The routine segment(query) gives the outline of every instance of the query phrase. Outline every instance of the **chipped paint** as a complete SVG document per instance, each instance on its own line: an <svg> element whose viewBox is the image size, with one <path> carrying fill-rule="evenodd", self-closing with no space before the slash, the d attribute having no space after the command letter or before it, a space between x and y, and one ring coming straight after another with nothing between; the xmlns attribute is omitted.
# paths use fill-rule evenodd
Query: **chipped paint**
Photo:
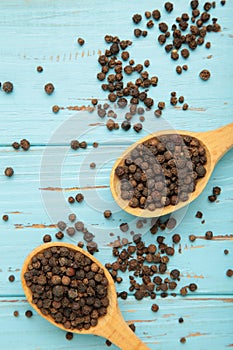
<svg viewBox="0 0 233 350"><path fill-rule="evenodd" d="M186 338L192 337L196 337L208 335L211 333L203 333L197 332L195 333L191 333L186 336Z"/></svg>
<svg viewBox="0 0 233 350"><path fill-rule="evenodd" d="M217 235L213 236L212 241L220 241L229 240L233 240L233 234L228 234L224 235ZM196 236L196 238L202 239L206 240L206 237L204 236Z"/></svg>
<svg viewBox="0 0 233 350"><path fill-rule="evenodd" d="M53 187L39 188L39 190L52 191L63 192L61 191L67 192L71 191L84 190L103 189L108 188L110 187L106 185L101 185L97 186L93 186L77 187L63 188L57 187Z"/></svg>
<svg viewBox="0 0 233 350"><path fill-rule="evenodd" d="M16 224L14 225L16 229L31 228L41 229L48 228L56 228L57 226L58 225L52 224L48 225L42 224L38 224L26 225L20 224Z"/></svg>
<svg viewBox="0 0 233 350"><path fill-rule="evenodd" d="M189 107L189 110L198 111L206 111L206 109L205 108L201 108L200 106L200 108L196 107ZM182 110L182 107L180 106L174 106L175 109Z"/></svg>

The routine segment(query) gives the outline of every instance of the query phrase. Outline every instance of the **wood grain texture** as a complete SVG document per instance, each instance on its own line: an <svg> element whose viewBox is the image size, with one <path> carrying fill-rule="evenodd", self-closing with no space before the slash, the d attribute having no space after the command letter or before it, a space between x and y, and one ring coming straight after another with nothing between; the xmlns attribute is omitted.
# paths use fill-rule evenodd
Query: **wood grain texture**
<svg viewBox="0 0 233 350"><path fill-rule="evenodd" d="M0 59L0 82L11 80L14 84L14 92L8 95L0 90L0 217L4 214L9 214L9 222L0 221L0 329L1 349L37 350L106 349L105 339L87 335L75 335L72 341L66 341L64 332L52 326L36 314L29 320L23 313L30 307L25 299L20 280L21 267L28 253L42 242L43 234L50 233L53 237L57 231L56 224L59 219L67 219L68 213L75 212L95 236L100 248L96 256L102 263L113 260L111 253L111 245L118 235L131 239L130 233L121 234L119 223L128 222L131 230L142 233L146 244L157 241L150 232L151 222L148 218L139 231L136 226L138 219L122 211L113 200L109 186L109 176L114 162L127 147L153 131L171 128L198 132L211 130L233 122L233 77L232 62L233 42L232 3L228 0L224 7L216 0L216 9L211 10L211 14L219 19L222 29L220 33L209 33L208 38L211 42L211 49L207 50L203 45L193 52L187 62L181 58L180 64L188 63L189 70L178 76L175 70L176 64L158 43L156 38L159 33L157 26L148 31L147 38L134 40L132 15L159 8L162 14L161 19L171 25L182 12L189 12L189 4L181 0L175 0L172 14L166 14L162 3L156 3L152 0L130 2L125 1L95 0L26 0L21 2L1 0L0 5L1 14ZM164 299L158 295L156 301L160 308L157 314L151 313L151 300L136 301L131 293L126 301L119 299L119 305L125 321L135 323L137 336L151 349L181 349L223 350L232 348L233 297L232 278L226 277L226 269L232 268L233 240L232 220L233 202L233 151L231 150L219 161L204 191L195 202L173 214L178 223L176 229L162 231L157 234L165 236L168 243L172 244L172 234L179 233L182 239L169 263L169 271L178 267L182 273L176 299L170 296ZM148 58L151 64L147 71L159 77L159 85L150 90L150 96L154 98L156 106L159 101L165 101L166 105L162 118L156 119L151 111L146 113L143 131L138 134L131 130L126 133L122 129L110 132L105 128L106 119L99 118L95 112L90 112L91 98L96 97L102 103L106 102L106 95L96 78L99 69L98 56L106 47L103 38L105 34L119 35L121 39L133 39L130 55L138 64ZM184 97L189 106L187 111L169 105L170 94L173 90ZM26 138L32 143L29 152L12 150L11 143ZM179 295L179 288L192 282L198 283L198 291L183 298ZM87 150L70 151L69 143L74 138L87 141ZM67 203L68 196L73 195L81 191L85 197L84 202L71 207ZM213 186L221 186L222 192L216 203L209 203L207 197L211 194ZM199 72L205 68L211 70L211 78L206 83L199 79ZM55 85L55 93L48 97L42 88L49 81ZM123 283L115 286L118 291L128 290L128 275L122 275ZM6 166L12 166L16 172L12 178L6 178L3 174ZM77 233L73 238L65 237L63 241L76 244L83 237ZM113 215L109 221L102 216L104 209L112 209ZM214 239L208 242L204 237L207 230L213 230ZM86 43L82 48L78 46L76 37L83 37ZM197 209L203 212L204 223L195 217ZM55 103L62 108L57 115L52 112L52 107ZM117 111L119 124L124 118L125 110ZM12 284L8 280L9 274L15 274L16 280ZM44 71L40 75L36 70L37 65L43 65ZM192 233L198 237L192 244L188 237ZM13 316L13 310L20 310L19 319ZM179 339L184 336L187 340L186 345L180 344ZM93 141L100 143L97 149L92 148ZM96 162L96 169L90 169L90 162ZM181 315L185 320L182 325L177 322ZM224 256L224 249L229 249L229 254ZM145 28L145 19L139 27ZM139 122L135 115L133 123ZM205 1L200 1L201 9Z"/></svg>

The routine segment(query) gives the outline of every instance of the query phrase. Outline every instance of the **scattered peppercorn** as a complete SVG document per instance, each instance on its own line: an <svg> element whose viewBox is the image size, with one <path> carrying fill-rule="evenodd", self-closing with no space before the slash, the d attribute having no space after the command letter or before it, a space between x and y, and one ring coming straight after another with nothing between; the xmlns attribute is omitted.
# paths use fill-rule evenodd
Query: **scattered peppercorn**
<svg viewBox="0 0 233 350"><path fill-rule="evenodd" d="M43 67L41 66L37 66L37 72L41 73L42 71L43 73Z"/></svg>
<svg viewBox="0 0 233 350"><path fill-rule="evenodd" d="M69 196L68 199L68 203L72 204L76 201L75 200L73 196Z"/></svg>
<svg viewBox="0 0 233 350"><path fill-rule="evenodd" d="M157 304L153 304L151 307L151 309L153 312L157 312L159 310L159 306Z"/></svg>
<svg viewBox="0 0 233 350"><path fill-rule="evenodd" d="M33 316L33 312L31 310L27 310L25 313L25 315L27 318L31 318Z"/></svg>
<svg viewBox="0 0 233 350"><path fill-rule="evenodd" d="M171 13L173 10L173 4L171 2L167 2L164 4L165 10L169 13Z"/></svg>
<svg viewBox="0 0 233 350"><path fill-rule="evenodd" d="M60 240L64 238L64 236L63 232L59 231L55 234L55 237Z"/></svg>
<svg viewBox="0 0 233 350"><path fill-rule="evenodd" d="M227 249L225 249L224 252L225 255L228 255L229 254L229 250Z"/></svg>
<svg viewBox="0 0 233 350"><path fill-rule="evenodd" d="M112 216L112 212L109 210L105 210L104 213L104 217L106 218L110 218Z"/></svg>
<svg viewBox="0 0 233 350"><path fill-rule="evenodd" d="M142 20L142 16L140 14L137 14L133 15L132 19L135 24L137 24Z"/></svg>
<svg viewBox="0 0 233 350"><path fill-rule="evenodd" d="M179 323L183 323L184 321L184 320L181 316L178 320Z"/></svg>
<svg viewBox="0 0 233 350"><path fill-rule="evenodd" d="M210 195L209 197L208 195L208 200L211 202L215 202L217 198L216 195Z"/></svg>
<svg viewBox="0 0 233 350"><path fill-rule="evenodd" d="M14 282L15 280L15 276L14 275L10 275L8 278L8 279L10 282Z"/></svg>
<svg viewBox="0 0 233 350"><path fill-rule="evenodd" d="M228 277L232 277L233 275L233 270L232 269L228 269L226 272L226 274Z"/></svg>
<svg viewBox="0 0 233 350"><path fill-rule="evenodd" d="M221 188L217 186L213 187L213 195L217 196L220 195L221 191Z"/></svg>
<svg viewBox="0 0 233 350"><path fill-rule="evenodd" d="M194 216L197 218L201 219L203 217L203 213L201 211L197 211L196 215Z"/></svg>
<svg viewBox="0 0 233 350"><path fill-rule="evenodd" d="M61 108L57 105L54 105L52 108L53 113L58 113L60 109Z"/></svg>
<svg viewBox="0 0 233 350"><path fill-rule="evenodd" d="M78 193L75 197L75 200L79 203L81 203L84 199L84 197L82 193Z"/></svg>
<svg viewBox="0 0 233 350"><path fill-rule="evenodd" d="M17 150L20 148L20 144L17 142L13 142L12 145L13 148Z"/></svg>
<svg viewBox="0 0 233 350"><path fill-rule="evenodd" d="M19 313L16 309L13 313L14 317L18 317L19 315Z"/></svg>
<svg viewBox="0 0 233 350"><path fill-rule="evenodd" d="M180 342L184 344L185 342L186 344L186 339L187 338L184 337L180 338Z"/></svg>
<svg viewBox="0 0 233 350"><path fill-rule="evenodd" d="M20 146L21 146L23 150L27 151L30 147L30 142L28 140L24 139L23 138L20 142Z"/></svg>
<svg viewBox="0 0 233 350"><path fill-rule="evenodd" d="M66 335L66 339L68 340L72 340L73 338L73 333L69 332L67 332Z"/></svg>
<svg viewBox="0 0 233 350"><path fill-rule="evenodd" d="M14 172L13 168L9 167L7 167L4 172L5 174L5 176L10 177L12 177L14 173Z"/></svg>
<svg viewBox="0 0 233 350"><path fill-rule="evenodd" d="M85 42L86 41L82 38L78 38L77 41L80 46L83 46Z"/></svg>
<svg viewBox="0 0 233 350"><path fill-rule="evenodd" d="M207 240L211 240L213 237L213 232L212 231L208 231L205 233L205 237Z"/></svg>
<svg viewBox="0 0 233 350"><path fill-rule="evenodd" d="M209 79L211 75L209 71L206 69L202 70L199 74L200 78L205 81Z"/></svg>
<svg viewBox="0 0 233 350"><path fill-rule="evenodd" d="M13 90L13 84L11 82L7 81L8 82L4 82L2 86L3 91L6 93L11 93Z"/></svg>
<svg viewBox="0 0 233 350"><path fill-rule="evenodd" d="M5 214L5 215L2 216L2 220L6 222L7 220L8 222L9 216Z"/></svg>
<svg viewBox="0 0 233 350"><path fill-rule="evenodd" d="M51 83L47 83L44 87L45 92L49 95L51 95L53 93L54 89L55 89L53 84Z"/></svg>
<svg viewBox="0 0 233 350"><path fill-rule="evenodd" d="M52 238L49 234L47 234L43 236L43 242L46 243L51 242Z"/></svg>

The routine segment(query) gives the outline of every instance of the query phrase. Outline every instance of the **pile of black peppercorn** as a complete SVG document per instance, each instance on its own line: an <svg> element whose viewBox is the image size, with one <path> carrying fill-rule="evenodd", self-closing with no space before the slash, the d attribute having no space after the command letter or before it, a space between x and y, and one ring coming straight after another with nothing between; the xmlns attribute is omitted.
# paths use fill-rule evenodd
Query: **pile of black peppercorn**
<svg viewBox="0 0 233 350"><path fill-rule="evenodd" d="M55 246L46 249L42 252L35 255L32 259L24 276L27 285L30 289L32 293L32 301L40 310L45 316L49 316L57 323L68 329L86 330L98 324L98 319L106 314L109 303L108 295L108 282L103 270L89 258L80 252L64 247Z"/></svg>
<svg viewBox="0 0 233 350"><path fill-rule="evenodd" d="M110 102L117 102L118 107L123 108L127 105L128 101L127 98L130 97L130 103L133 105L137 105L141 100L150 110L154 103L154 100L148 96L146 90L151 86L157 86L158 82L158 77L154 76L150 78L148 72L143 70L144 68L142 64L135 64L134 60L130 59L130 55L128 51L124 51L133 43L129 40L120 40L117 36L105 35L105 41L111 45L110 48L105 50L105 54L99 56L98 61L102 67L100 72L96 75L98 80L103 81L107 78L107 83L102 83L102 89L109 92L108 98ZM124 84L123 79L123 72L128 76L135 72L140 75L134 82L130 81ZM148 60L144 62L144 66L148 68L149 60ZM117 56L121 50L121 61ZM122 63L128 61L125 65ZM114 69L113 73L110 72Z"/></svg>
<svg viewBox="0 0 233 350"><path fill-rule="evenodd" d="M165 237L163 236L157 236L157 244L149 244L148 246L142 241L140 233L133 236L133 242L123 246L119 244L119 246L114 246L112 253L116 260L111 263L106 263L105 266L109 271L114 281L119 284L123 279L119 276L118 272L129 272L129 292L134 292L134 296L136 300L140 300L149 296L153 301L159 292L162 298L167 298L169 291L173 297L177 296L174 292L180 280L180 272L178 269L174 269L169 272L169 276L163 277L166 273L167 276L168 265L171 256L175 255L175 248L164 243ZM196 283L192 283L179 289L182 296L187 294L189 289L192 292L196 291L197 287ZM127 299L128 293L127 291L118 292L118 297L122 299ZM173 243L179 244L181 237L177 234L172 236ZM151 308L153 312L157 312L159 308L157 304L153 304ZM162 223L158 222L152 226L159 228Z"/></svg>
<svg viewBox="0 0 233 350"><path fill-rule="evenodd" d="M161 207L171 205L175 205L182 201L187 201L191 192L195 191L196 184L199 178L205 177L206 171L204 165L207 161L205 148L201 145L200 141L193 137L186 135L180 135L173 134L169 135L164 135L157 138L152 138L136 146L129 154L122 164L116 167L115 172L121 183L121 198L128 201L128 205L133 208L139 207L143 209L154 210Z"/></svg>

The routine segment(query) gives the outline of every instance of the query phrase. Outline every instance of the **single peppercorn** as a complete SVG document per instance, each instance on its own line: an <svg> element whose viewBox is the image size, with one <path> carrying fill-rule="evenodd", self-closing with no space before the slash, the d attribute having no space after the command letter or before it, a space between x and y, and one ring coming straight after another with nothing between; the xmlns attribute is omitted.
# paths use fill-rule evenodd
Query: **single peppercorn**
<svg viewBox="0 0 233 350"><path fill-rule="evenodd" d="M81 203L84 199L84 197L82 193L78 193L75 197L75 200L79 203Z"/></svg>
<svg viewBox="0 0 233 350"><path fill-rule="evenodd" d="M184 321L184 320L181 316L178 320L179 323L183 323Z"/></svg>
<svg viewBox="0 0 233 350"><path fill-rule="evenodd" d="M154 115L157 117L160 117L162 114L162 110L158 109L154 111Z"/></svg>
<svg viewBox="0 0 233 350"><path fill-rule="evenodd" d="M171 2L167 2L164 4L165 10L169 13L171 13L173 10L173 4Z"/></svg>
<svg viewBox="0 0 233 350"><path fill-rule="evenodd" d="M74 197L70 196L68 198L68 203L73 204L75 201Z"/></svg>
<svg viewBox="0 0 233 350"><path fill-rule="evenodd" d="M31 310L27 310L25 313L25 315L27 318L31 318L33 314Z"/></svg>
<svg viewBox="0 0 233 350"><path fill-rule="evenodd" d="M20 148L20 144L17 142L13 142L12 145L13 148L17 150Z"/></svg>
<svg viewBox="0 0 233 350"><path fill-rule="evenodd" d="M87 147L87 142L85 141L83 141L79 143L79 147L83 149L86 149Z"/></svg>
<svg viewBox="0 0 233 350"><path fill-rule="evenodd" d="M14 172L13 168L9 167L7 167L4 172L5 174L5 176L10 177L12 177L14 173Z"/></svg>
<svg viewBox="0 0 233 350"><path fill-rule="evenodd" d="M79 146L79 141L77 140L72 140L70 143L70 145L71 149L75 150L79 149L80 145Z"/></svg>
<svg viewBox="0 0 233 350"><path fill-rule="evenodd" d="M136 24L137 24L142 20L142 16L139 14L134 14L132 18L133 22Z"/></svg>
<svg viewBox="0 0 233 350"><path fill-rule="evenodd" d="M53 84L51 83L47 83L44 87L45 92L49 95L51 95L53 93L54 89L55 89Z"/></svg>
<svg viewBox="0 0 233 350"><path fill-rule="evenodd" d="M41 73L42 71L43 73L43 67L41 66L37 66L36 70L37 68L37 72Z"/></svg>
<svg viewBox="0 0 233 350"><path fill-rule="evenodd" d="M6 93L11 93L13 90L13 84L11 82L7 81L8 82L4 82L2 86L3 91Z"/></svg>
<svg viewBox="0 0 233 350"><path fill-rule="evenodd" d="M14 275L10 275L8 278L9 282L14 282L15 280L15 276Z"/></svg>
<svg viewBox="0 0 233 350"><path fill-rule="evenodd" d="M212 231L208 231L205 233L205 237L207 240L211 240L213 237L213 232Z"/></svg>
<svg viewBox="0 0 233 350"><path fill-rule="evenodd" d="M233 275L233 270L232 269L228 269L226 272L226 276L228 277L232 277Z"/></svg>
<svg viewBox="0 0 233 350"><path fill-rule="evenodd" d="M159 306L156 304L152 304L151 309L153 312L157 312L159 310Z"/></svg>
<svg viewBox="0 0 233 350"><path fill-rule="evenodd" d="M5 214L5 215L2 216L2 220L6 222L7 220L8 222L9 216Z"/></svg>
<svg viewBox="0 0 233 350"><path fill-rule="evenodd" d="M197 211L196 215L194 216L197 218L202 218L203 217L203 213L201 211Z"/></svg>
<svg viewBox="0 0 233 350"><path fill-rule="evenodd" d="M229 250L228 249L224 249L224 254L227 255L229 254Z"/></svg>
<svg viewBox="0 0 233 350"><path fill-rule="evenodd" d="M14 317L18 317L19 315L19 311L15 310L13 313Z"/></svg>
<svg viewBox="0 0 233 350"><path fill-rule="evenodd" d="M96 167L96 163L95 162L91 162L90 164L90 168L93 169Z"/></svg>
<svg viewBox="0 0 233 350"><path fill-rule="evenodd" d="M77 41L80 46L83 46L85 42L86 41L82 38L78 38Z"/></svg>
<svg viewBox="0 0 233 350"><path fill-rule="evenodd" d="M182 107L183 110L187 110L188 108L189 107L187 103L184 103Z"/></svg>
<svg viewBox="0 0 233 350"><path fill-rule="evenodd" d="M186 339L187 338L184 337L180 338L180 342L184 344L185 342L186 344Z"/></svg>
<svg viewBox="0 0 233 350"><path fill-rule="evenodd" d="M211 202L215 202L217 198L216 195L210 195L209 197L208 195L208 200Z"/></svg>
<svg viewBox="0 0 233 350"><path fill-rule="evenodd" d="M217 186L213 187L213 195L217 196L220 195L221 191L221 188Z"/></svg>
<svg viewBox="0 0 233 350"><path fill-rule="evenodd" d="M55 234L55 237L60 240L64 238L64 236L63 232L59 231Z"/></svg>
<svg viewBox="0 0 233 350"><path fill-rule="evenodd" d="M105 218L109 218L113 215L112 214L111 210L105 210L104 212L104 216Z"/></svg>
<svg viewBox="0 0 233 350"><path fill-rule="evenodd" d="M54 105L52 108L53 113L58 113L60 109L61 108L57 105Z"/></svg>
<svg viewBox="0 0 233 350"><path fill-rule="evenodd" d="M20 146L21 146L23 150L27 151L30 147L30 142L28 140L24 139L23 138L20 142Z"/></svg>
<svg viewBox="0 0 233 350"><path fill-rule="evenodd" d="M51 242L52 241L52 237L48 234L47 234L43 236L43 242L46 243Z"/></svg>
<svg viewBox="0 0 233 350"><path fill-rule="evenodd" d="M177 74L181 74L182 72L182 67L178 65L177 67L176 65L176 70Z"/></svg>
<svg viewBox="0 0 233 350"><path fill-rule="evenodd" d="M68 340L72 340L73 338L73 333L69 332L67 332L66 335L66 339Z"/></svg>
<svg viewBox="0 0 233 350"><path fill-rule="evenodd" d="M202 70L199 74L200 78L205 81L207 81L210 77L211 76L210 72L206 69Z"/></svg>
<svg viewBox="0 0 233 350"><path fill-rule="evenodd" d="M179 234L174 234L172 237L172 241L176 244L180 242L181 238Z"/></svg>

